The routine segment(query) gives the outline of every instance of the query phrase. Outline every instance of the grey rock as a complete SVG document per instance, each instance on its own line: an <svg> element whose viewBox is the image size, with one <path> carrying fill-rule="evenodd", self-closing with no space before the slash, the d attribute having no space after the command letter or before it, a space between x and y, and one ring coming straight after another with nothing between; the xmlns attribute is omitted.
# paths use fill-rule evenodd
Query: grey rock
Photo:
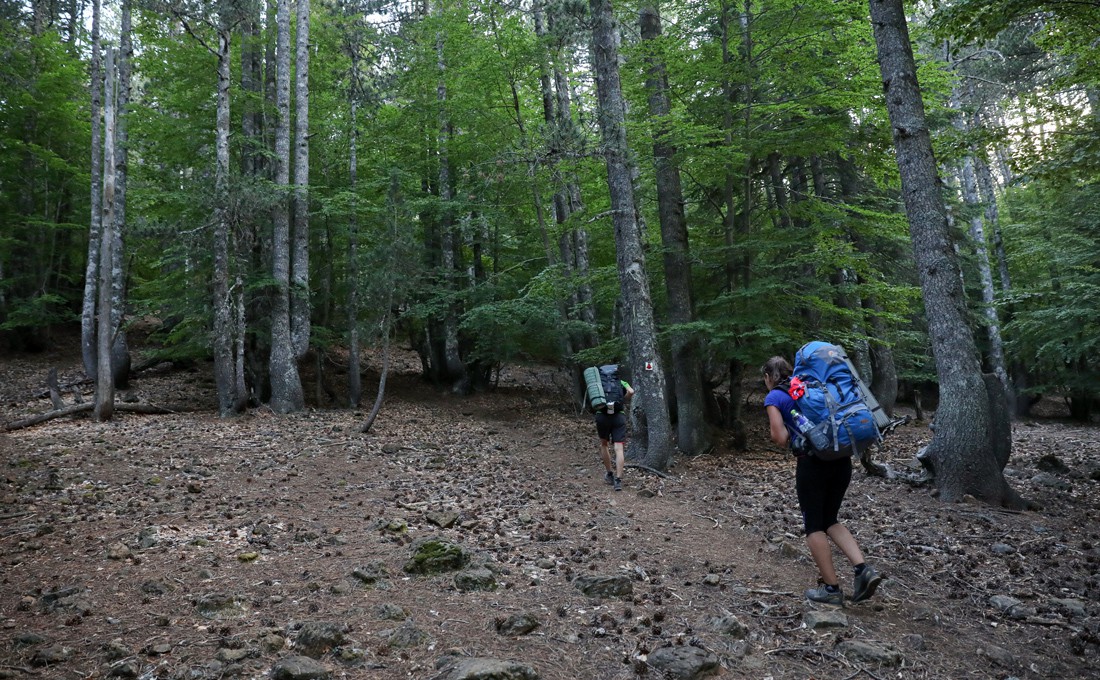
<svg viewBox="0 0 1100 680"><path fill-rule="evenodd" d="M744 639L748 632L747 626L739 620L736 616L726 610L722 614L703 618L698 622L696 627L702 630L706 630L740 639Z"/></svg>
<svg viewBox="0 0 1100 680"><path fill-rule="evenodd" d="M901 642L907 647L916 651L924 651L927 647L924 637L918 634L906 634L901 637Z"/></svg>
<svg viewBox="0 0 1100 680"><path fill-rule="evenodd" d="M803 555L803 550L798 546L788 541L782 541L779 546L779 555L786 558L796 558Z"/></svg>
<svg viewBox="0 0 1100 680"><path fill-rule="evenodd" d="M428 634L411 623L407 623L397 628L378 632L378 636L383 639L392 647L400 649L408 649L420 646L429 640Z"/></svg>
<svg viewBox="0 0 1100 680"><path fill-rule="evenodd" d="M803 617L803 621L807 628L813 630L819 630L833 628L848 627L848 618L842 611L836 610L808 610Z"/></svg>
<svg viewBox="0 0 1100 680"><path fill-rule="evenodd" d="M237 649L221 648L216 652L215 657L218 661L226 664L237 663L247 658L253 654L249 649Z"/></svg>
<svg viewBox="0 0 1100 680"><path fill-rule="evenodd" d="M268 652L276 652L282 649L285 645L286 640L283 636L273 633L268 633L260 638L259 642L262 649Z"/></svg>
<svg viewBox="0 0 1100 680"><path fill-rule="evenodd" d="M448 529L454 526L458 519L458 514L453 512L437 511L430 511L425 514L425 519L430 523L442 529Z"/></svg>
<svg viewBox="0 0 1100 680"><path fill-rule="evenodd" d="M595 576L583 576L576 578L573 582L574 586L587 596L603 598L612 597L625 597L633 595L633 585L629 577L622 575L597 575Z"/></svg>
<svg viewBox="0 0 1100 680"><path fill-rule="evenodd" d="M720 585L721 581L720 577L716 574L708 574L703 578L702 583L705 585L712 586L716 586Z"/></svg>
<svg viewBox="0 0 1100 680"><path fill-rule="evenodd" d="M1050 602L1068 616L1082 618L1088 615L1083 601L1071 598L1054 598Z"/></svg>
<svg viewBox="0 0 1100 680"><path fill-rule="evenodd" d="M463 592L482 591L491 591L496 590L497 586L494 574L487 568L483 566L473 568L464 570L458 573L454 577L454 582L456 587Z"/></svg>
<svg viewBox="0 0 1100 680"><path fill-rule="evenodd" d="M413 554L403 568L406 573L426 575L459 570L466 566L470 560L470 555L463 547L448 541L436 538L417 540L413 545Z"/></svg>
<svg viewBox="0 0 1100 680"><path fill-rule="evenodd" d="M1071 489L1071 485L1066 481L1046 472L1041 472L1032 478L1032 482L1058 490L1067 491Z"/></svg>
<svg viewBox="0 0 1100 680"><path fill-rule="evenodd" d="M272 680L326 680L331 677L327 668L315 660L308 657L298 656L291 656L278 661L272 669L271 674Z"/></svg>
<svg viewBox="0 0 1100 680"><path fill-rule="evenodd" d="M670 646L657 649L648 655L648 663L667 677L674 678L678 680L696 680L714 675L720 671L720 666L717 656L706 650L691 646Z"/></svg>
<svg viewBox="0 0 1100 680"><path fill-rule="evenodd" d="M107 550L107 558L111 560L124 560L132 556L132 553L129 547L119 541L110 545Z"/></svg>
<svg viewBox="0 0 1100 680"><path fill-rule="evenodd" d="M61 644L55 644L37 650L31 659L31 664L35 666L49 666L63 663L73 656L74 650Z"/></svg>
<svg viewBox="0 0 1100 680"><path fill-rule="evenodd" d="M319 658L329 651L342 644L346 641L345 635L346 625L326 622L305 622L300 626L295 642L296 647L303 655L314 658Z"/></svg>
<svg viewBox="0 0 1100 680"><path fill-rule="evenodd" d="M380 560L375 560L365 565L357 568L352 571L352 577L364 584L373 585L384 579L388 576L389 572L384 562Z"/></svg>
<svg viewBox="0 0 1100 680"><path fill-rule="evenodd" d="M159 596L170 592L171 588L165 584L161 582L151 580L147 580L141 584L140 589L142 593L149 595Z"/></svg>
<svg viewBox="0 0 1100 680"><path fill-rule="evenodd" d="M143 529L139 532L138 539L138 544L141 549L146 549L151 548L159 544L160 540L160 531L161 527L154 525Z"/></svg>
<svg viewBox="0 0 1100 680"><path fill-rule="evenodd" d="M375 607L374 612L377 618L383 620L403 620L409 617L407 613L401 606L391 603L383 603Z"/></svg>
<svg viewBox="0 0 1100 680"><path fill-rule="evenodd" d="M529 666L516 662L490 658L460 658L458 659L448 659L441 664L445 673L441 680L539 680L539 674Z"/></svg>
<svg viewBox="0 0 1100 680"><path fill-rule="evenodd" d="M977 654L1002 667L1008 667L1016 665L1016 659L1010 652L1000 647L989 644L984 644L977 649Z"/></svg>
<svg viewBox="0 0 1100 680"><path fill-rule="evenodd" d="M220 618L241 615L244 609L243 599L238 595L223 593L206 593L194 599L194 604L198 613L205 618Z"/></svg>
<svg viewBox="0 0 1100 680"><path fill-rule="evenodd" d="M542 558L536 561L536 566L542 569L548 570L553 569L557 566L555 561L551 559L547 558Z"/></svg>
<svg viewBox="0 0 1100 680"><path fill-rule="evenodd" d="M1051 473L1059 473L1063 474L1069 472L1070 468L1060 459L1056 456L1052 454L1046 454L1037 461L1036 467L1041 471Z"/></svg>
<svg viewBox="0 0 1100 680"><path fill-rule="evenodd" d="M1016 548L1011 545L1003 543L993 543L990 550L995 554L1004 555L1012 554L1016 552Z"/></svg>
<svg viewBox="0 0 1100 680"><path fill-rule="evenodd" d="M137 678L139 674L139 666L133 662L129 661L122 661L111 666L107 674L108 677L127 678Z"/></svg>
<svg viewBox="0 0 1100 680"><path fill-rule="evenodd" d="M995 595L989 598L989 604L996 609L1004 613L1010 613L1013 609L1022 605L1023 604L1021 600L1005 595Z"/></svg>
<svg viewBox="0 0 1100 680"><path fill-rule="evenodd" d="M46 642L47 638L39 634L27 631L15 635L12 639L13 645L17 647L24 647L38 645Z"/></svg>
<svg viewBox="0 0 1100 680"><path fill-rule="evenodd" d="M858 640L846 640L837 645L837 650L847 658L854 661L876 664L882 666L895 667L900 666L903 660L902 654L894 647Z"/></svg>
<svg viewBox="0 0 1100 680"><path fill-rule="evenodd" d="M495 629L499 634L507 636L518 636L527 634L539 627L540 621L533 615L529 613L517 613L502 619L498 619L495 623Z"/></svg>
<svg viewBox="0 0 1100 680"><path fill-rule="evenodd" d="M144 648L143 652L151 656L162 656L170 653L172 649L172 645L165 643L158 643L160 644L150 645Z"/></svg>
<svg viewBox="0 0 1100 680"><path fill-rule="evenodd" d="M51 605L62 599L68 598L83 591L83 587L74 585L62 587L55 590L44 593L41 597L41 603L45 606Z"/></svg>

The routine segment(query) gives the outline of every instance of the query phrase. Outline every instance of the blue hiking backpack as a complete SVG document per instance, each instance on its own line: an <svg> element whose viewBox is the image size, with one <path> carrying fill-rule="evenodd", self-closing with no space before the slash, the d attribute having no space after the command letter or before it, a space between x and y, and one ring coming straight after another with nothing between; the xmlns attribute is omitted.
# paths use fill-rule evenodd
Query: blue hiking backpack
<svg viewBox="0 0 1100 680"><path fill-rule="evenodd" d="M867 444L882 440L872 408L868 404L860 387L862 383L841 347L820 341L814 341L805 345L796 353L791 383L790 394L800 412L813 425L813 429L806 432L805 438L813 455L824 460L834 460L855 454Z"/></svg>

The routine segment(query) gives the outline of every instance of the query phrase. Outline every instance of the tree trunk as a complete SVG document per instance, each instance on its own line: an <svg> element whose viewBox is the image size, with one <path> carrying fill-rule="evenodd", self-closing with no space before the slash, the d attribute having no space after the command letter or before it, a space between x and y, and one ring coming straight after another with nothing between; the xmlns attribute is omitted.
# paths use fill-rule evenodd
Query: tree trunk
<svg viewBox="0 0 1100 680"><path fill-rule="evenodd" d="M439 79L437 85L437 101L440 107L439 128L438 181L441 219L439 224L440 232L441 266L445 289L449 292L458 291L456 276L459 266L458 251L461 245L456 228L454 213L449 147L452 130L447 110L446 60L444 51L445 43L444 33L440 31L436 37L437 67ZM458 326L458 311L454 305L448 305L442 321L443 376L458 392L466 389L465 370L459 349ZM435 11L441 18L443 13L442 2L437 2Z"/></svg>
<svg viewBox="0 0 1100 680"><path fill-rule="evenodd" d="M274 210L273 221L272 260L275 289L271 307L271 353L270 357L271 407L277 413L295 412L304 409L304 397L291 334L290 311L290 272L291 262L288 193L290 156L289 106L289 37L290 31L289 0L278 0L276 51L276 112L277 122L275 136L275 185L280 197Z"/></svg>
<svg viewBox="0 0 1100 680"><path fill-rule="evenodd" d="M965 297L959 274L959 264L950 239L944 205L905 18L902 0L870 0L870 11L885 96L902 184L902 189L924 301L940 390L940 404L936 414L935 433L923 456L935 474L936 489L943 501L959 501L966 493L990 503L1018 509L1027 505L1007 484L999 458L1012 444L995 422L995 410L1003 405L992 405L978 362L975 342L966 318Z"/></svg>
<svg viewBox="0 0 1100 680"><path fill-rule="evenodd" d="M349 227L347 274L348 286L347 312L349 355L347 374L349 395L349 407L359 408L362 394L360 370L359 313L359 285L358 226L357 211L353 210L351 215ZM358 140L357 117L357 101L358 93L354 87L350 95L350 120L351 126L349 144L349 187L354 195L357 185L357 152ZM353 80L358 69L357 56L352 54Z"/></svg>
<svg viewBox="0 0 1100 680"><path fill-rule="evenodd" d="M125 235L128 173L128 115L131 87L133 49L131 35L131 0L122 0L121 7L120 43L118 57L118 80L115 125L115 177L114 214L111 276L112 280L112 312L111 325L112 377L116 388L123 389L128 386L131 364L131 358L123 322L127 297L124 266L124 239Z"/></svg>
<svg viewBox="0 0 1100 680"><path fill-rule="evenodd" d="M97 279L102 222L102 165L103 155L102 132L102 101L103 81L100 38L100 0L92 0L92 11L90 80L91 98L90 226L81 318L81 348L84 371L87 377L94 380L97 373L97 362L95 322Z"/></svg>
<svg viewBox="0 0 1100 680"><path fill-rule="evenodd" d="M111 367L111 320L112 278L111 274L114 218L115 160L115 125L117 77L115 67L115 50L109 47L106 52L105 80L103 193L98 274L97 361L94 413L95 420L101 422L112 419L114 403L114 385Z"/></svg>
<svg viewBox="0 0 1100 680"><path fill-rule="evenodd" d="M229 164L231 49L230 31L223 17L218 32L216 119L215 217L213 251L214 255L213 286L213 332L214 375L220 416L232 414L237 402L235 364L233 354L233 320L235 311L230 290L229 232L230 228Z"/></svg>
<svg viewBox="0 0 1100 680"><path fill-rule="evenodd" d="M675 161L676 148L668 141L670 108L667 78L663 59L651 56L647 60L647 81L649 112L658 122L654 143L658 205L664 254L664 265L670 324L674 326L694 322L691 260L680 173ZM690 332L674 330L671 342L673 385L676 402L676 418L677 447L686 454L695 455L707 452L711 447L706 428L700 343ZM641 8L639 19L642 41L655 42L660 38L662 31L658 5L654 4Z"/></svg>
<svg viewBox="0 0 1100 680"><path fill-rule="evenodd" d="M661 471L668 467L673 455L673 442L665 391L665 380L659 354L643 246L635 219L633 190L628 152L618 60L618 33L610 0L589 0L593 23L592 50L598 97L599 125L607 171L615 238L619 278L629 331L629 340L632 374L644 412L647 434L646 455L640 463Z"/></svg>
<svg viewBox="0 0 1100 680"><path fill-rule="evenodd" d="M291 328L292 342L296 358L301 359L309 349L311 330L310 264L309 251L310 238L309 225L309 88L308 84L309 58L310 0L297 0L297 13L295 106L296 110L294 168L294 218L291 293Z"/></svg>

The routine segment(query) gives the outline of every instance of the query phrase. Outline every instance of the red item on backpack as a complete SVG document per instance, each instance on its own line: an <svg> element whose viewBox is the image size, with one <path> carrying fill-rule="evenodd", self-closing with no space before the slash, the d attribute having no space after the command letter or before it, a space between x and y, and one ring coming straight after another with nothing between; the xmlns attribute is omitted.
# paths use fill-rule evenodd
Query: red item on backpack
<svg viewBox="0 0 1100 680"><path fill-rule="evenodd" d="M805 387L802 381L796 376L792 376L790 380L790 386L788 390L789 396L796 401L805 395Z"/></svg>

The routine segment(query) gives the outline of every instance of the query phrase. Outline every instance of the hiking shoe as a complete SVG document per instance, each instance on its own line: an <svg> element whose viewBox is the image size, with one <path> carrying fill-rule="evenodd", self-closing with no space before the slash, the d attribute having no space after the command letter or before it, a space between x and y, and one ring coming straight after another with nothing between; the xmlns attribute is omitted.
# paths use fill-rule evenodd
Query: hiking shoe
<svg viewBox="0 0 1100 680"><path fill-rule="evenodd" d="M613 485L614 491L622 491L622 482L621 478L615 477L613 481Z"/></svg>
<svg viewBox="0 0 1100 680"><path fill-rule="evenodd" d="M805 595L809 601L839 606L843 606L844 600L843 590L838 587L835 592L828 591L825 585L820 585L819 587L806 590Z"/></svg>
<svg viewBox="0 0 1100 680"><path fill-rule="evenodd" d="M870 565L865 565L863 570L854 580L853 593L851 597L851 602L860 602L870 598L876 592L877 588L883 579L882 575Z"/></svg>
<svg viewBox="0 0 1100 680"><path fill-rule="evenodd" d="M604 479L605 483L609 485L613 485L615 480L614 474L610 471L607 471Z"/></svg>

